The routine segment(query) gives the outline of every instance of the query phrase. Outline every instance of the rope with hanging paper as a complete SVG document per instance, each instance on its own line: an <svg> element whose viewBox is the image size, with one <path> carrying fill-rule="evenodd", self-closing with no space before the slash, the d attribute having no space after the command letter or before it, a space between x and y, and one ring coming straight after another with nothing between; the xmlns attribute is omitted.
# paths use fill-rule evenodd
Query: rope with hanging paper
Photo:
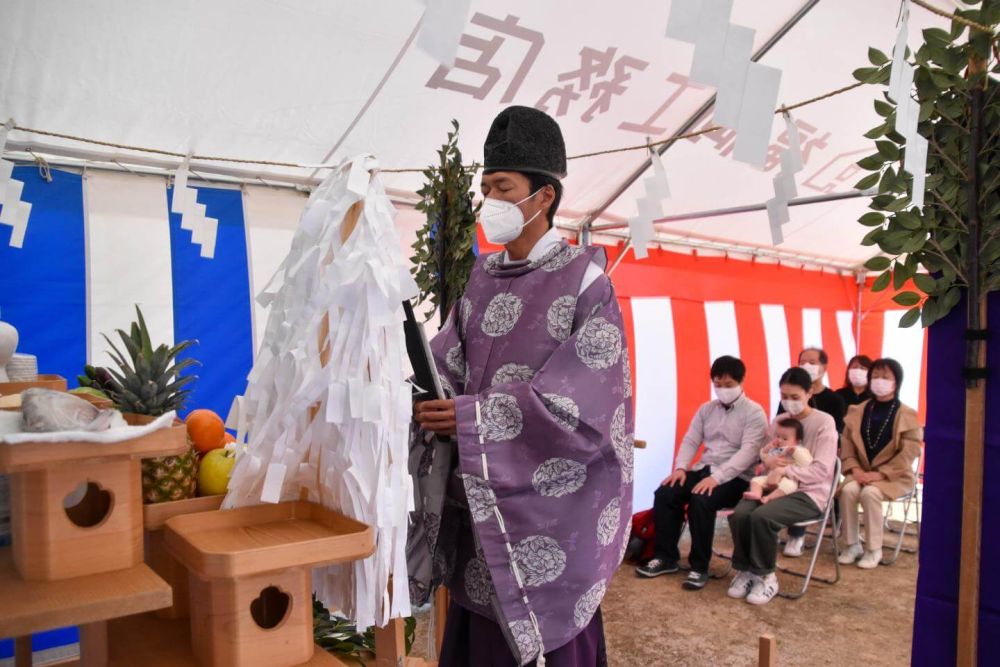
<svg viewBox="0 0 1000 667"><path fill-rule="evenodd" d="M22 126L14 124L12 129L35 134L85 143L111 148L183 158L188 157L185 153L100 140L63 133ZM651 147L672 144L680 140L691 138L717 131L723 128L714 125L700 130L671 136L655 142L633 145L569 156L567 160L576 160L631 151L647 150ZM336 168L339 164L305 164L290 162L205 155L190 155L192 160L235 163L266 166L315 169L322 168ZM922 0L911 0L912 3L937 15L978 30L997 36L995 28L940 9ZM780 106L774 113L779 114L831 98L864 85L861 81L794 104ZM384 168L379 171L387 173L422 173L427 167L421 168ZM470 165L467 169L479 169Z"/></svg>
<svg viewBox="0 0 1000 667"><path fill-rule="evenodd" d="M14 123L12 129L19 131L111 148L183 158L187 157L187 153L106 141L64 133L23 126ZM723 127L714 125L700 130L674 135L658 141L569 156L567 160L576 160L624 152L643 150L718 131ZM340 164L306 164L290 162L192 154L189 159L200 161L225 162L255 165L309 169L324 168L336 168ZM778 114L828 99L863 85L859 82L829 92L791 105L783 105L773 112ZM421 168L383 168L379 170L386 173L422 173L427 167ZM479 169L469 165L469 169Z"/></svg>

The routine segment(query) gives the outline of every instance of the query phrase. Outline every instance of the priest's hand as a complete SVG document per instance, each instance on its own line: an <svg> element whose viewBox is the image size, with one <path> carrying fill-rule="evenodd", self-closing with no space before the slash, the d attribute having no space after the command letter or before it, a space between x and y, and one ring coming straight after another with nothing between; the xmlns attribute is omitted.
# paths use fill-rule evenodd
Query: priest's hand
<svg viewBox="0 0 1000 667"><path fill-rule="evenodd" d="M416 403L414 407L414 418L424 430L430 431L442 436L454 436L457 432L457 423L455 409L455 401L451 399L445 400L433 400Z"/></svg>

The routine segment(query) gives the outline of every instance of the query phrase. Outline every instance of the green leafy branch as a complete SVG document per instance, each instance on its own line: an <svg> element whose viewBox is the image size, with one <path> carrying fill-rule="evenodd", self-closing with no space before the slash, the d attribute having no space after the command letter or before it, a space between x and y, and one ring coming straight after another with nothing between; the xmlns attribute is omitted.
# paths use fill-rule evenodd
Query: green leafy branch
<svg viewBox="0 0 1000 667"><path fill-rule="evenodd" d="M439 160L438 165L424 169L425 184L417 193L422 200L415 207L426 215L426 222L417 232L411 271L420 290L418 303L430 300L440 314L443 322L451 306L462 296L475 261L474 246L476 234L476 219L480 206L473 203L472 182L479 165L464 168L458 144L459 123L452 119L453 130L449 132L447 141L437 152Z"/></svg>
<svg viewBox="0 0 1000 667"><path fill-rule="evenodd" d="M369 628L363 633L358 632L356 626L347 619L331 614L313 595L313 629L314 641L325 650L364 667L375 654L374 628ZM405 620L404 638L406 655L410 654L415 637L416 619L408 616Z"/></svg>
<svg viewBox="0 0 1000 667"><path fill-rule="evenodd" d="M966 216L969 209L968 166L971 143L970 91L976 87L985 88L982 122L983 134L978 167L981 185L978 206L983 227L978 266L983 291L1000 290L1000 96L995 75L1000 71L1000 61L990 35L971 30L966 41L959 42L967 27L954 21L950 31L932 27L923 31L924 42L915 53L906 52L915 69L914 80L919 107L918 132L929 139L925 203L921 209L910 205L912 178L901 168L906 153L905 139L893 129L898 106L884 93L873 105L882 122L864 135L875 142L875 152L856 163L868 173L855 185L859 189L878 188L868 211L858 221L870 229L861 244L878 247L884 253L871 258L864 267L879 273L872 290L902 289L910 279L919 291L901 291L892 298L898 304L909 308L899 323L906 328L920 321L925 328L947 314L960 300L961 288L967 286L969 236ZM869 84L887 86L891 67L890 57L873 47L867 52L872 66L855 70L855 79ZM1000 20L1000 0L985 0L979 7L958 12L966 18L995 26ZM981 68L969 68L970 62L980 62Z"/></svg>

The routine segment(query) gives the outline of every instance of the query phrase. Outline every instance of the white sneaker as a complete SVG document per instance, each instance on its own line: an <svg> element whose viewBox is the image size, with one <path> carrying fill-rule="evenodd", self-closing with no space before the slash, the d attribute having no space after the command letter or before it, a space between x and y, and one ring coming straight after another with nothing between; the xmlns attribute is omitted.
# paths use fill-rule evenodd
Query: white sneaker
<svg viewBox="0 0 1000 667"><path fill-rule="evenodd" d="M730 598L737 599L743 599L747 597L754 583L759 578L748 571L737 571L728 589L727 594Z"/></svg>
<svg viewBox="0 0 1000 667"><path fill-rule="evenodd" d="M774 572L762 577L757 577L746 599L748 603L756 605L763 605L770 601L778 592L778 581Z"/></svg>
<svg viewBox="0 0 1000 667"><path fill-rule="evenodd" d="M840 564L846 564L844 565L852 564L865 554L865 552L860 543L856 543L848 546L840 555L838 560Z"/></svg>
<svg viewBox="0 0 1000 667"><path fill-rule="evenodd" d="M802 556L805 539L804 535L797 537L789 537L783 551L784 556L789 557L798 557Z"/></svg>
<svg viewBox="0 0 1000 667"><path fill-rule="evenodd" d="M881 551L865 551L863 555L857 563L857 567L864 569L874 569L879 565L882 559L882 555Z"/></svg>

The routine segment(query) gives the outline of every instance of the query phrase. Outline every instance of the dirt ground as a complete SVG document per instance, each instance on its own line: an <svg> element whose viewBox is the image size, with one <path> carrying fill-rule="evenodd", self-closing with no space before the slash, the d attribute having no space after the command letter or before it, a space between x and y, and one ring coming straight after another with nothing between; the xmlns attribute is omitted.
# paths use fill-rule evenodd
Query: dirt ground
<svg viewBox="0 0 1000 667"><path fill-rule="evenodd" d="M777 636L779 665L783 667L858 664L892 667L909 665L917 567L917 555L902 553L895 564L867 571L853 566L841 566L842 580L833 586L813 581L804 597L798 600L776 598L762 608L726 597L729 578L711 580L704 590L692 593L681 588L683 572L650 580L636 578L633 565L622 565L602 605L610 666L656 666L711 667L756 665L758 636L767 632ZM828 538L817 561L816 574L831 578L834 568ZM426 615L420 618L413 654L426 656ZM732 552L728 528L720 520L715 547L722 553ZM779 573L782 590L796 590L802 579ZM808 564L805 556L797 559L779 559L779 564L804 570ZM727 566L726 560L713 559L712 570L718 572ZM680 553L687 554L686 535ZM903 543L915 547L913 537Z"/></svg>

